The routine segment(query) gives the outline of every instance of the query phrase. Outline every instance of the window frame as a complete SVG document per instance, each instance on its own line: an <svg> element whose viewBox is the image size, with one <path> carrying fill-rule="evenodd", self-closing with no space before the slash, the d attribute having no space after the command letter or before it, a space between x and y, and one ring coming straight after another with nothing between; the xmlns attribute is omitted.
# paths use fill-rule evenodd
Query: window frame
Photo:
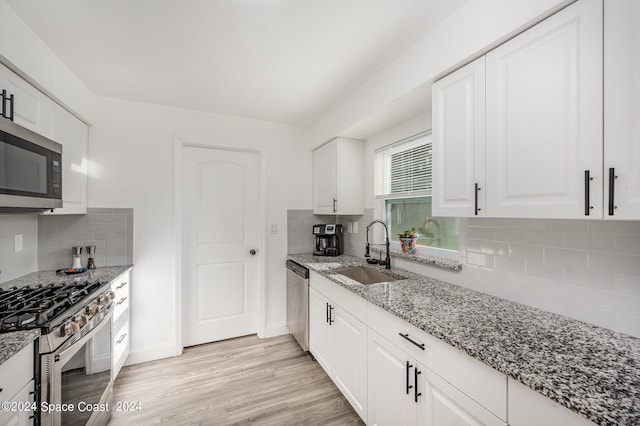
<svg viewBox="0 0 640 426"><path fill-rule="evenodd" d="M395 199L405 199L425 197L432 197L432 189L391 194L385 194L385 167L384 154L390 150L407 146L407 149L412 149L410 144L421 145L415 142L424 139L432 139L432 134L431 130L427 130L379 148L374 151L374 218L381 218L387 225L388 223L386 204L386 200ZM435 257L453 260L459 260L459 250L454 250L421 245L417 245L418 250L414 256L419 257ZM384 228L378 227L379 231L373 232L373 236L372 243L377 244L384 243L385 239ZM401 252L401 246L399 241L392 241L393 236L389 235L391 251Z"/></svg>

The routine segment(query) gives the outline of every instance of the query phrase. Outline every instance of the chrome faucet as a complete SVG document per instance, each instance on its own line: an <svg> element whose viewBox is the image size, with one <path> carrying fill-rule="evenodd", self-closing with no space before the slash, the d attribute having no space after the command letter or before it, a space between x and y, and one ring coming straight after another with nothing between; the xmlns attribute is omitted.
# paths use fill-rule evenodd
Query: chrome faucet
<svg viewBox="0 0 640 426"><path fill-rule="evenodd" d="M366 228L366 252L364 257L368 258L372 256L370 256L369 229L376 223L380 223L384 226L386 234L386 257L384 261L380 260L378 263L385 266L385 269L391 269L390 260L390 244L388 227L383 221L379 220L373 220Z"/></svg>

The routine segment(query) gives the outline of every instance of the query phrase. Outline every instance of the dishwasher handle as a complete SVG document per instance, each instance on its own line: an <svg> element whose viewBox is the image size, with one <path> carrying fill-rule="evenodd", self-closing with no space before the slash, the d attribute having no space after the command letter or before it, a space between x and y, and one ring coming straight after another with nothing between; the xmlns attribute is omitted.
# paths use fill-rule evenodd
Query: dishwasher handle
<svg viewBox="0 0 640 426"><path fill-rule="evenodd" d="M287 269L290 270L299 276L305 279L309 279L309 269L291 260L287 260L286 265Z"/></svg>

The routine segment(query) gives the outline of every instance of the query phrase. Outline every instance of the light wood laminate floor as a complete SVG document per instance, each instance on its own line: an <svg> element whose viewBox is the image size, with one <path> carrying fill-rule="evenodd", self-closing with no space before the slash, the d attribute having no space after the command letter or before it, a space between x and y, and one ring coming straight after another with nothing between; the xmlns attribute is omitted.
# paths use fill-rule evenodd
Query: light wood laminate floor
<svg viewBox="0 0 640 426"><path fill-rule="evenodd" d="M303 352L290 335L260 340L255 335L187 348L181 356L126 367L122 369L115 384L114 401L140 402L140 411L113 413L110 425L151 425L156 424L181 425L363 425L362 421L319 365Z"/></svg>

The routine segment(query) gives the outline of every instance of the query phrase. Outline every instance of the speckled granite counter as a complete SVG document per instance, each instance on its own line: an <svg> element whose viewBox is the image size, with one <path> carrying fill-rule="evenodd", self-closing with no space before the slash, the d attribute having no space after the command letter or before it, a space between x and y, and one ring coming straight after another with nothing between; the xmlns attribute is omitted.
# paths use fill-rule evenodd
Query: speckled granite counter
<svg viewBox="0 0 640 426"><path fill-rule="evenodd" d="M64 284L76 282L83 282L87 280L91 282L100 281L107 282L111 281L126 271L132 268L131 264L122 266L102 267L94 269L78 275L58 275L53 271L44 271L31 273L10 281L0 284L0 288L5 289L16 287L43 285L52 284ZM4 363L8 359L40 336L40 330L25 330L7 333L0 333L0 364Z"/></svg>
<svg viewBox="0 0 640 426"><path fill-rule="evenodd" d="M25 347L37 339L40 335L40 329L35 330L26 330L0 334L0 365L6 361Z"/></svg>
<svg viewBox="0 0 640 426"><path fill-rule="evenodd" d="M373 303L559 403L602 425L640 425L640 339L455 285L398 269L385 271L401 280L385 283L362 285L332 270L347 266L366 265L363 259L347 256L321 258L306 254L294 254L287 257L304 265Z"/></svg>

